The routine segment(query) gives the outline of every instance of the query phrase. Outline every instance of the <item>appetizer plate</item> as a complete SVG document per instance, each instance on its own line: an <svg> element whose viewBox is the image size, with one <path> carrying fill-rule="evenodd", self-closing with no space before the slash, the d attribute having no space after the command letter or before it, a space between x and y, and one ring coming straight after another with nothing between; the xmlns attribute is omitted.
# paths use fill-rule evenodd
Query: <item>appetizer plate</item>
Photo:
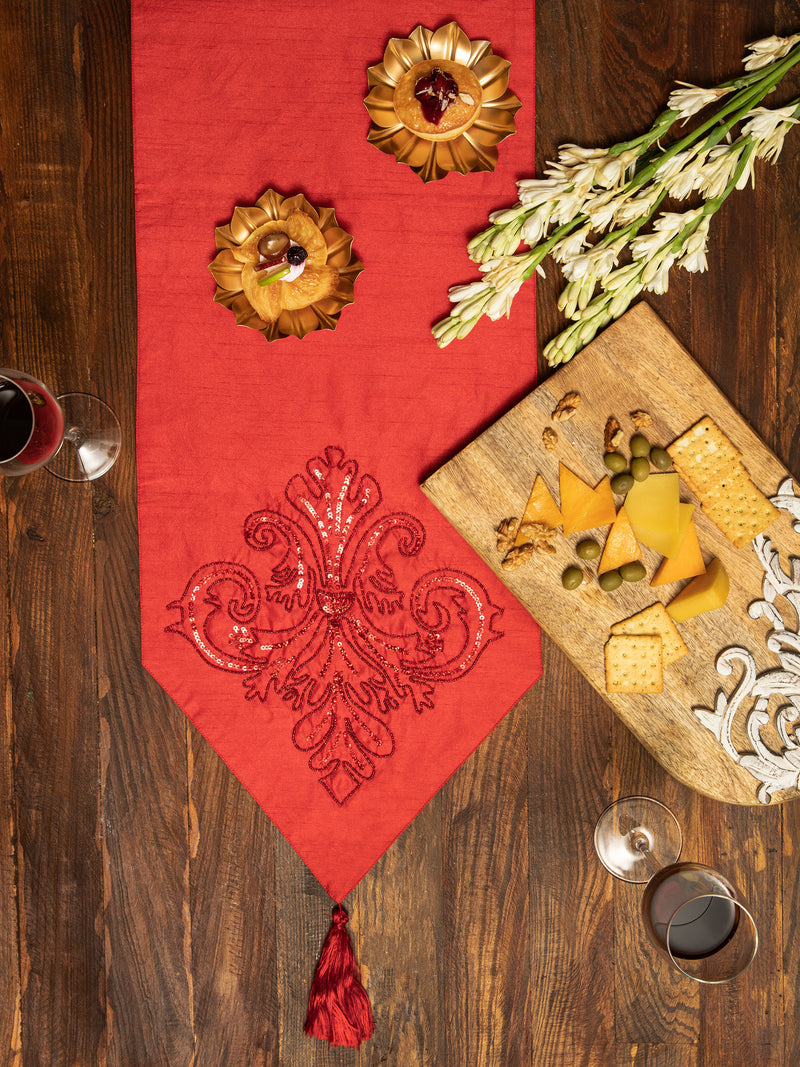
<svg viewBox="0 0 800 1067"><path fill-rule="evenodd" d="M640 302L430 477L420 487L598 691L639 740L674 777L699 792L725 802L749 804L796 798L800 750L794 736L800 685L790 653L779 660L781 639L797 643L798 620L791 610L784 629L779 610L794 580L780 569L778 561L800 556L800 536L795 529L800 513L789 473L647 304ZM619 449L629 455L628 442L636 431L632 413L649 424L641 430L654 446L666 446L705 416L710 416L740 452L753 481L781 510L767 530L743 548L736 548L702 511L698 497L681 481L681 501L695 505L694 520L705 563L718 557L731 579L726 604L678 625L689 652L664 668L662 693L608 693L604 652L613 625L660 601L666 605L688 582L652 587L649 583L663 557L643 546L646 577L606 593L597 584L596 563L577 558L576 544L590 536L603 547L609 527L553 538L553 552L539 552L517 569L506 570L496 542L502 520L522 515L536 476L540 474L558 503L561 462L593 487L610 473L604 465L604 429L609 418L616 417L625 435ZM563 588L562 573L573 565L583 566L588 578L576 589ZM567 418L553 419L560 402L572 392L580 398Z"/></svg>

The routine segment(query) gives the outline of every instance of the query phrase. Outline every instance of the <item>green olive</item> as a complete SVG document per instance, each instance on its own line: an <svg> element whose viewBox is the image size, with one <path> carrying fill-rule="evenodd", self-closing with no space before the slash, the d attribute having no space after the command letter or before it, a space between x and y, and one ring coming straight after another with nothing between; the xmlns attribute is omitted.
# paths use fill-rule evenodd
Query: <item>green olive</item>
<svg viewBox="0 0 800 1067"><path fill-rule="evenodd" d="M587 539L580 542L576 548L577 555L584 560L591 560L595 559L600 555L601 551L600 545L595 541L591 539Z"/></svg>
<svg viewBox="0 0 800 1067"><path fill-rule="evenodd" d="M583 582L584 575L582 570L576 566L570 566L562 573L562 584L565 589L572 590L577 589Z"/></svg>
<svg viewBox="0 0 800 1067"><path fill-rule="evenodd" d="M619 570L610 570L599 576L598 583L603 590L609 592L618 588L622 583L623 579Z"/></svg>
<svg viewBox="0 0 800 1067"><path fill-rule="evenodd" d="M648 458L644 457L634 457L631 462L631 474L635 481L640 482L644 481L650 475L650 466Z"/></svg>
<svg viewBox="0 0 800 1067"><path fill-rule="evenodd" d="M658 447L652 447L650 454L650 460L656 468L663 470L669 468L672 464L671 456L665 449Z"/></svg>
<svg viewBox="0 0 800 1067"><path fill-rule="evenodd" d="M650 444L647 438L641 434L635 434L631 437L630 444L631 455L634 457L648 457L650 450Z"/></svg>
<svg viewBox="0 0 800 1067"><path fill-rule="evenodd" d="M612 490L615 494L622 495L626 494L632 487L634 483L634 479L632 475L628 473L619 473L610 482Z"/></svg>
<svg viewBox="0 0 800 1067"><path fill-rule="evenodd" d="M619 572L624 581L635 582L639 581L644 577L646 572L643 564L639 561L635 561L624 564L619 568Z"/></svg>
<svg viewBox="0 0 800 1067"><path fill-rule="evenodd" d="M614 451L606 452L603 458L604 463L608 469L615 473L622 473L627 468L627 462L625 458L620 452Z"/></svg>

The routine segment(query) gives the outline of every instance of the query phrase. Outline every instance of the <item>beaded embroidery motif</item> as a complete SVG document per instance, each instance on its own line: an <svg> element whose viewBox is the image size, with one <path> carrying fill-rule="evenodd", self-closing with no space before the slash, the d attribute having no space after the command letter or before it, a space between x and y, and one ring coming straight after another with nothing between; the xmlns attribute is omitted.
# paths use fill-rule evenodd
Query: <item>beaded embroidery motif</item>
<svg viewBox="0 0 800 1067"><path fill-rule="evenodd" d="M266 701L271 690L290 705L295 719L291 738L332 798L341 805L375 774L376 760L391 757L395 747L390 714L406 704L419 714L434 708L435 685L463 678L499 633L493 626L501 613L479 581L456 569L432 570L415 579L409 593L398 586L397 563L419 555L425 543L425 529L417 518L401 512L379 514L382 495L378 483L340 450L331 446L288 483L284 494L292 513L260 509L246 518L243 531L247 546L264 554L266 578L259 578L249 567L228 561L202 565L192 576L182 596L167 606L180 615L166 630L184 636L209 665L242 676L247 698Z"/></svg>

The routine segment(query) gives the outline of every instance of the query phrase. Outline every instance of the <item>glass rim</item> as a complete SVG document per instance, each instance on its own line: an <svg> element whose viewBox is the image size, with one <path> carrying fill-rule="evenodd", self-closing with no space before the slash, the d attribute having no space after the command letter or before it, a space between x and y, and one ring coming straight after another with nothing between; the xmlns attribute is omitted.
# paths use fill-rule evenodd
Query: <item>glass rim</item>
<svg viewBox="0 0 800 1067"><path fill-rule="evenodd" d="M20 456L29 445L34 433L36 426L36 418L32 403L28 394L21 384L8 376L7 374L0 373L0 382L6 382L18 393L22 395L27 403L30 414L30 431L23 445L12 455L0 459L0 465L12 462Z"/></svg>
<svg viewBox="0 0 800 1067"><path fill-rule="evenodd" d="M714 891L700 894L680 904L670 916L665 933L665 947L670 960L681 973L692 980L705 985L721 985L733 980L741 975L749 968L758 952L759 942L758 927L752 914L744 903L727 893ZM680 911L689 904L704 899L721 899L732 903L739 911L744 913L749 921L754 941L752 950L749 957L744 964L736 973L724 978L703 978L689 972L681 965L680 958L674 956L670 946L670 932L674 920Z"/></svg>

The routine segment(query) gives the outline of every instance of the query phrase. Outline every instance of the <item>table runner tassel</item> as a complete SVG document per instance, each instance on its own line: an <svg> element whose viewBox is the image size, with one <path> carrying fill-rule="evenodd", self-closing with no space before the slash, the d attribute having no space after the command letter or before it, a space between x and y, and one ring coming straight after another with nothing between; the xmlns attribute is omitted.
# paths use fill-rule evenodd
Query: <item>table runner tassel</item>
<svg viewBox="0 0 800 1067"><path fill-rule="evenodd" d="M307 1015L304 1029L307 1035L328 1041L332 1045L356 1048L374 1032L374 1023L369 998L362 985L350 937L346 927L349 915L338 903L333 910L331 925L323 946L309 995Z"/></svg>

